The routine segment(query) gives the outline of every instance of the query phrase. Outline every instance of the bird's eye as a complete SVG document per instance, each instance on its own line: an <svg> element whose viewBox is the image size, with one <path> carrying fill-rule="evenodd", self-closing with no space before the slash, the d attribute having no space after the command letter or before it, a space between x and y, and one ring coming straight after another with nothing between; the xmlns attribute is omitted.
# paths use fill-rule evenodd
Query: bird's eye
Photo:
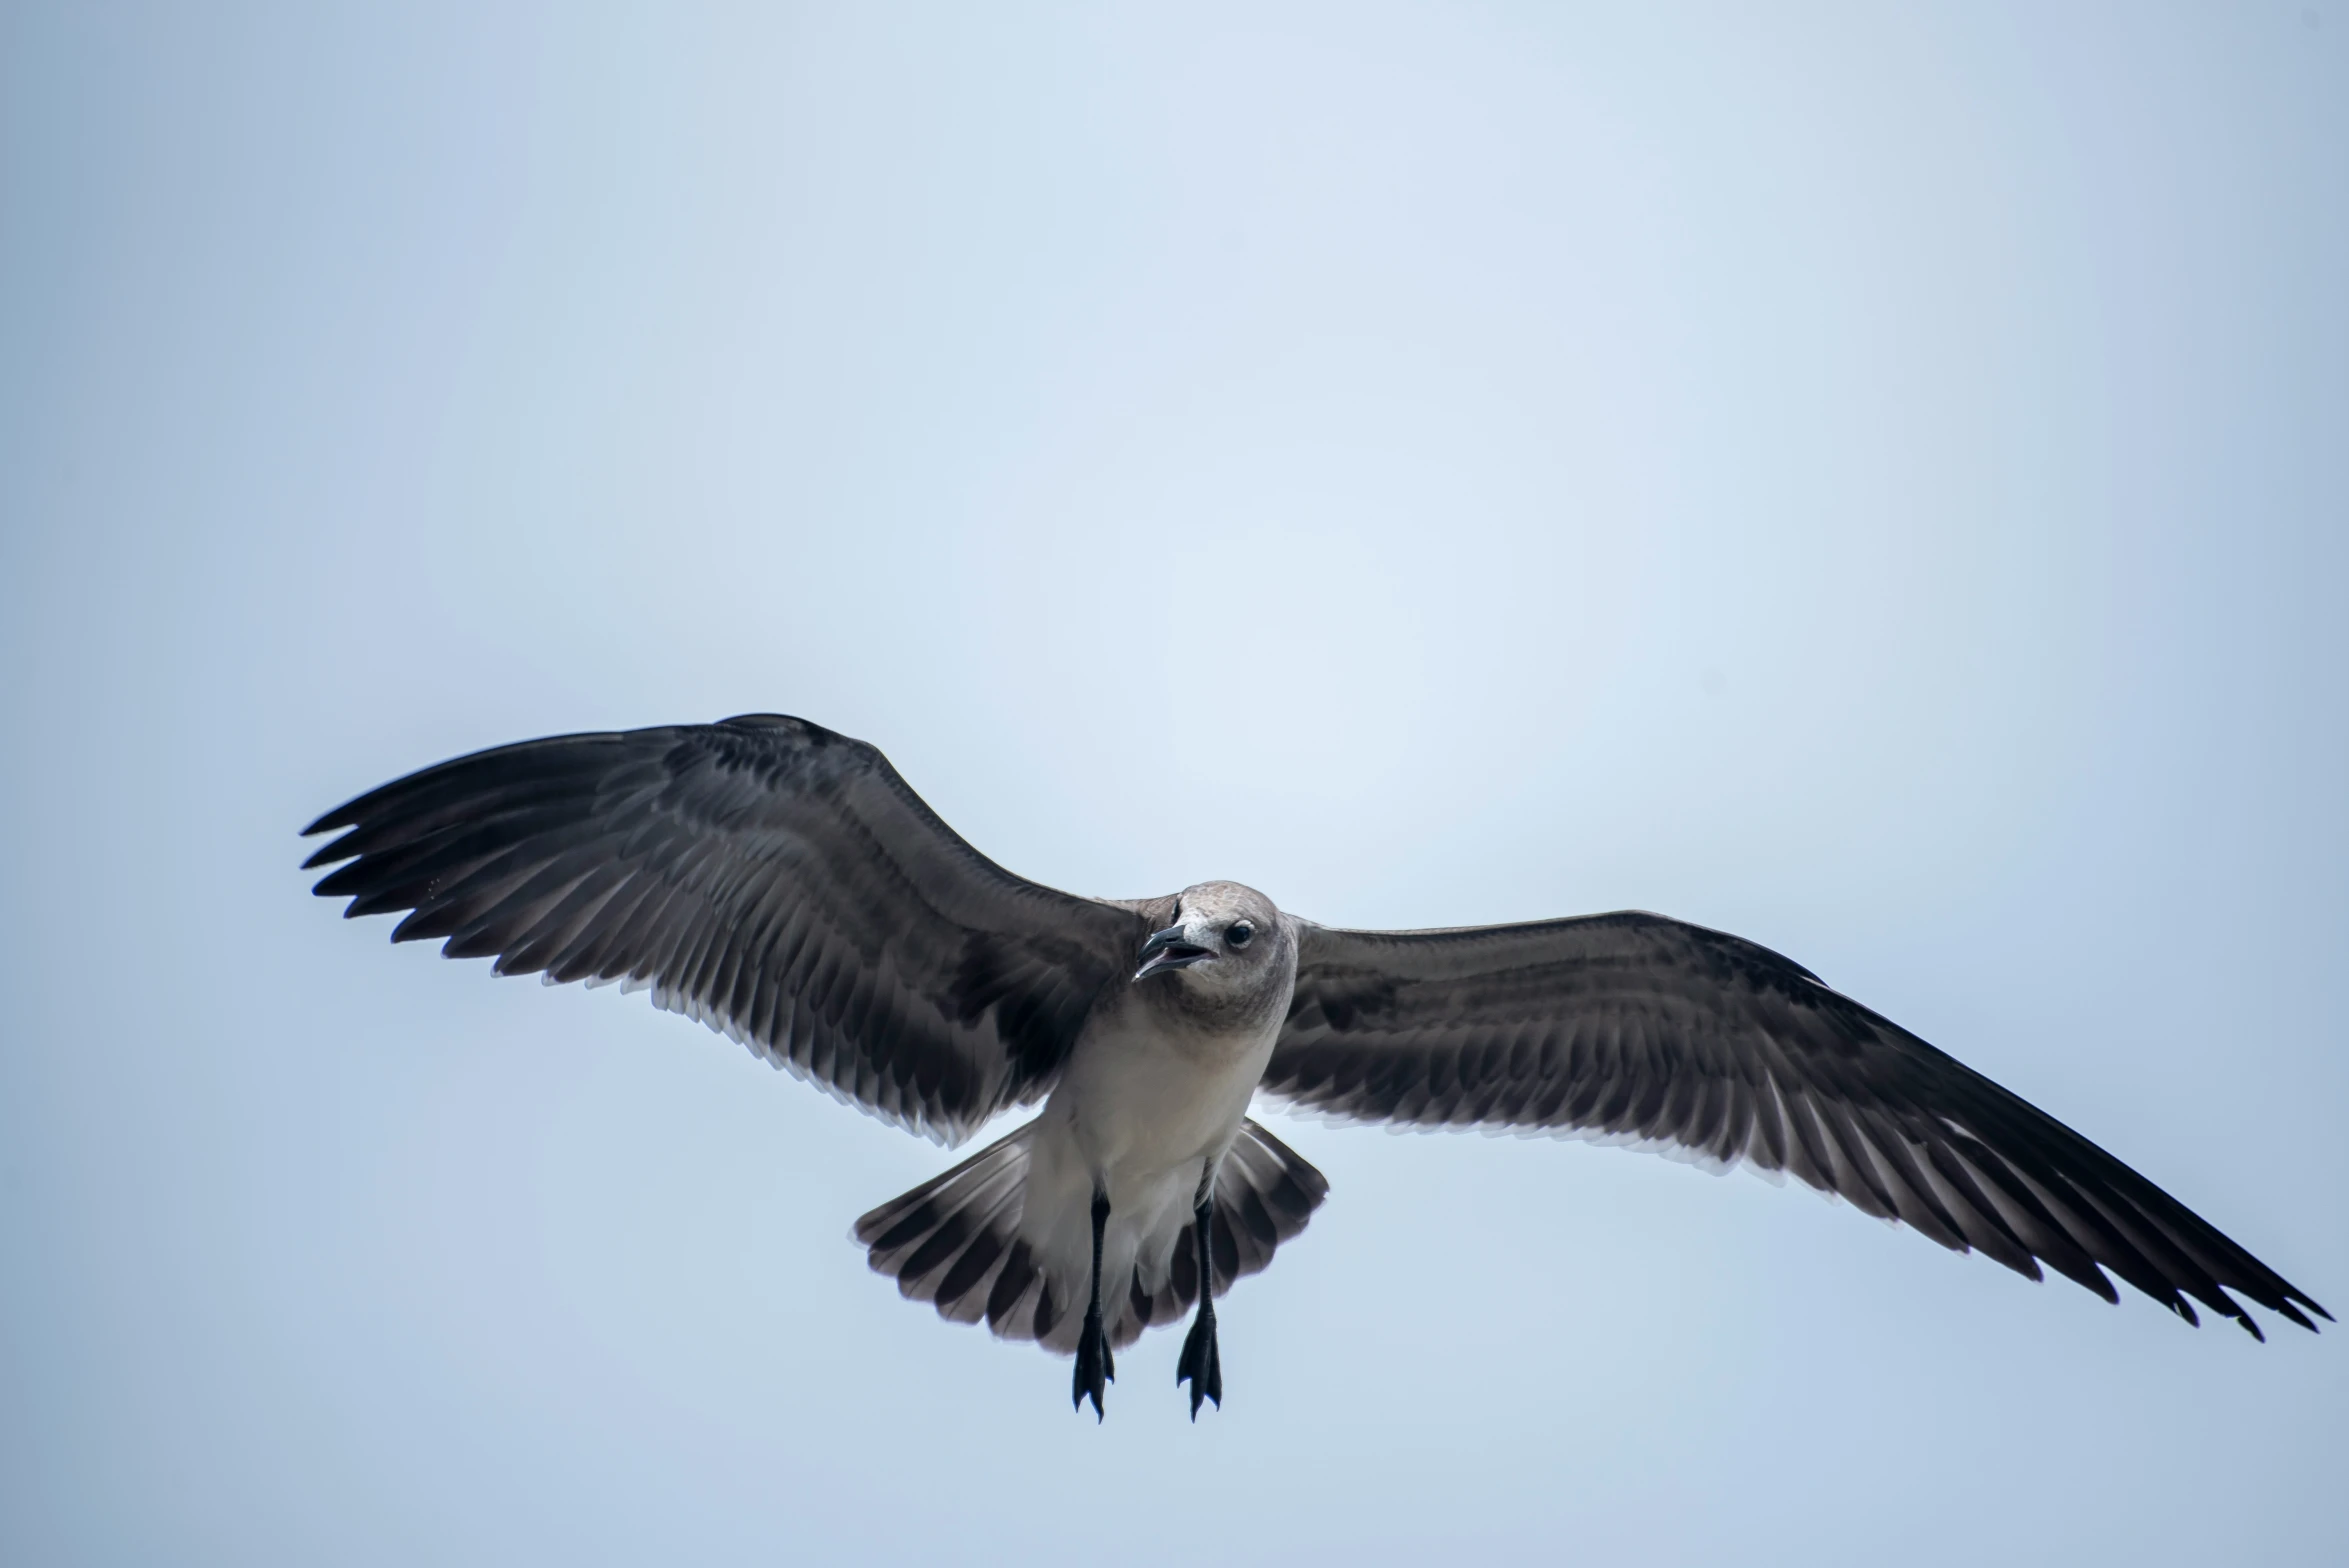
<svg viewBox="0 0 2349 1568"><path fill-rule="evenodd" d="M1226 934L1229 945L1235 949L1245 947L1254 936L1254 929L1248 922L1236 922L1229 927Z"/></svg>

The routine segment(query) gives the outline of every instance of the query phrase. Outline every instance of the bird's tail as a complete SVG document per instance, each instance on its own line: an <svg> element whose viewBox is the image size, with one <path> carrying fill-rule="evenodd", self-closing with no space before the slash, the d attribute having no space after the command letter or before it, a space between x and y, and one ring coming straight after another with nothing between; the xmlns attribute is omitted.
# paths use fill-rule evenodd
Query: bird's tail
<svg viewBox="0 0 2349 1568"><path fill-rule="evenodd" d="M957 1166L859 1218L853 1232L875 1271L893 1277L906 1298L932 1302L942 1318L965 1323L985 1322L998 1337L1041 1341L1066 1353L1054 1331L1085 1308L1082 1299L1062 1299L1020 1232L1030 1129L1023 1126ZM1300 1233L1328 1191L1321 1173L1258 1123L1245 1120L1217 1175L1211 1237L1213 1289L1220 1297L1238 1277L1264 1269L1279 1245ZM1198 1299L1198 1272L1192 1222L1183 1226L1165 1279L1155 1291L1145 1290L1138 1267L1109 1313L1111 1341L1122 1348L1147 1327L1179 1319Z"/></svg>

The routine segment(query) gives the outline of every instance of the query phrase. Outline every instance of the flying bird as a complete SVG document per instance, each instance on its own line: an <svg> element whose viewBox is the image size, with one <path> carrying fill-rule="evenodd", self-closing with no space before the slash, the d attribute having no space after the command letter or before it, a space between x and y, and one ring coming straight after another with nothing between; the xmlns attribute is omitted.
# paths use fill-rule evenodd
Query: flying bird
<svg viewBox="0 0 2349 1568"><path fill-rule="evenodd" d="M442 939L446 956L494 958L494 972L640 989L872 1115L954 1146L1009 1108L1043 1103L1034 1119L855 1223L872 1267L946 1318L1074 1356L1072 1403L1100 1414L1115 1355L1148 1328L1193 1315L1177 1366L1192 1412L1223 1395L1215 1300L1302 1231L1328 1191L1322 1174L1247 1113L1256 1094L1340 1121L1554 1130L1779 1172L2037 1280L2044 1265L2117 1302L2109 1271L2193 1324L2198 1303L2265 1337L2238 1296L2310 1329L2324 1308L2102 1148L1772 951L1734 936L1639 911L1488 927L1388 932L1328 928L1284 912L1254 888L1218 880L1138 901L1075 897L1014 876L982 856L933 813L876 748L794 717L748 714L714 723L559 736L476 752L409 775L324 814L305 833L340 832L305 863L350 917L404 911L393 941Z"/></svg>

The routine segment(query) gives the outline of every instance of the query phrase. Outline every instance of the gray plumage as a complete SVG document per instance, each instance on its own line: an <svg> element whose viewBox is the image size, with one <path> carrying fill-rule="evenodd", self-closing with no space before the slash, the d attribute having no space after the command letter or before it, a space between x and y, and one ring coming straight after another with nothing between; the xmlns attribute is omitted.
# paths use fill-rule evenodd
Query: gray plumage
<svg viewBox="0 0 2349 1568"><path fill-rule="evenodd" d="M1240 884L1209 883L1157 900L1080 899L1007 874L952 833L873 748L797 719L759 714L706 725L566 736L492 749L420 771L329 811L305 832L342 831L306 864L336 866L315 887L356 915L405 911L394 940L441 939L449 956L493 958L496 972L638 987L870 1113L951 1145L1011 1107L1046 1102L1042 1116L857 1223L873 1266L949 1318L1071 1351L1090 1261L1103 1268L1100 1355L1198 1304L1214 1388L1212 1298L1303 1229L1327 1187L1312 1167L1244 1115L1254 1092L1344 1121L1538 1129L1660 1146L1723 1165L1750 1161L2038 1279L2041 1263L2114 1300L2106 1269L2192 1322L2195 1301L2261 1333L2238 1296L2308 1327L2321 1307L2153 1184L2084 1138L1773 952L1725 934L1639 912L1446 932L1347 932L1296 919ZM1212 1294L1199 1298L1195 1208L1211 1203Z"/></svg>
<svg viewBox="0 0 2349 1568"><path fill-rule="evenodd" d="M487 750L419 771L321 816L304 833L348 830L308 859L307 868L350 861L317 883L320 896L351 896L347 916L406 911L394 941L442 939L449 957L492 957L496 973L651 988L655 1005L695 1017L885 1120L952 1144L1003 1110L1041 1098L1095 995L1125 964L1143 929L1137 912L1056 892L1005 873L950 832L875 749L796 719L749 715L717 724L565 736Z"/></svg>

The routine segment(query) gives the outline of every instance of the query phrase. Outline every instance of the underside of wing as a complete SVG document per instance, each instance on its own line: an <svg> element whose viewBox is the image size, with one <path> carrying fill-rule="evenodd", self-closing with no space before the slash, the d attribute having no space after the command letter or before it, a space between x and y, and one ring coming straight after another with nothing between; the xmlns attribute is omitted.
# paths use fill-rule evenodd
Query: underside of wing
<svg viewBox="0 0 2349 1568"><path fill-rule="evenodd" d="M896 1124L953 1143L1009 1105L1031 1102L1048 1090L1095 996L1133 951L1141 918L1130 910L1057 892L1012 876L973 850L930 811L875 748L794 718L754 714L711 724L553 737L472 754L407 776L326 813L306 833L343 830L306 865L340 865L316 885L320 896L349 897L348 916L405 911L394 941L442 939L447 956L494 958L496 972L649 989L657 1005L701 1019L773 1061Z"/></svg>
<svg viewBox="0 0 2349 1568"><path fill-rule="evenodd" d="M1303 926L1295 1001L1262 1085L1269 1094L1336 1119L1421 1125L1535 1129L1656 1146L1711 1163L1787 1172L1876 1216L1902 1221L1954 1250L1979 1250L2035 1280L2043 1264L2114 1300L2106 1268L2193 1322L2191 1298L2261 1334L2235 1293L2307 1327L2322 1308L2161 1189L2080 1135L1764 947L1655 915L1629 912L1505 927L1382 933Z"/></svg>

